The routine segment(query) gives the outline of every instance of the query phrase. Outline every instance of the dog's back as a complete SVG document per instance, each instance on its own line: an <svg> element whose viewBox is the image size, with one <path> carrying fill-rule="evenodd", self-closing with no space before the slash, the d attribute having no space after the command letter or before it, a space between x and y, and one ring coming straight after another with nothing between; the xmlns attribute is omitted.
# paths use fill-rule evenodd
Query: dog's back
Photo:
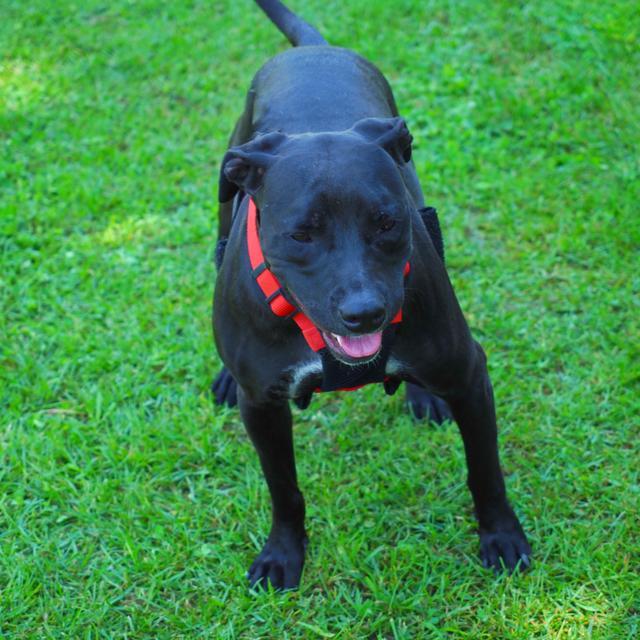
<svg viewBox="0 0 640 640"><path fill-rule="evenodd" d="M255 76L252 86L253 99L252 112L253 131L270 131L279 130L291 133L346 130L359 120L369 117L393 117L398 115L391 89L381 72L371 63L354 52L346 49L330 46L318 31L292 12L277 0L257 0L257 3L294 46L269 60Z"/></svg>
<svg viewBox="0 0 640 640"><path fill-rule="evenodd" d="M321 131L339 131L349 129L356 121L369 117L391 117L399 115L388 83L376 67L352 51L332 46L311 46L295 48L284 51L267 62L256 75L252 86L255 96L253 119L255 129L259 131L281 130L290 133Z"/></svg>

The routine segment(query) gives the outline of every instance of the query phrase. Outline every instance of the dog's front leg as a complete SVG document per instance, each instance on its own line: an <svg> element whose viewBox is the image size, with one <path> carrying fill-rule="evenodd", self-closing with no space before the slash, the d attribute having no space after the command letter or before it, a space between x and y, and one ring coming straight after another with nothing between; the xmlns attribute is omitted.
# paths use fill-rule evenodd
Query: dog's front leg
<svg viewBox="0 0 640 640"><path fill-rule="evenodd" d="M496 420L492 388L486 366L486 357L481 347L476 342L472 371L465 389L448 399L463 439L468 470L468 484L473 497L479 528L481 546L480 553L484 565L498 571L502 569L502 563L511 572L519 562L522 569L528 567L531 549L518 519L507 500L504 480L499 461Z"/></svg>
<svg viewBox="0 0 640 640"><path fill-rule="evenodd" d="M303 497L297 485L292 433L292 417L288 402L261 404L254 403L239 389L239 406L244 424L259 456L263 472L271 495L272 505L272 526L266 544L249 569L248 576L251 586L266 586L270 583L277 589L296 588L299 584L304 562L307 539L304 527L305 506Z"/></svg>

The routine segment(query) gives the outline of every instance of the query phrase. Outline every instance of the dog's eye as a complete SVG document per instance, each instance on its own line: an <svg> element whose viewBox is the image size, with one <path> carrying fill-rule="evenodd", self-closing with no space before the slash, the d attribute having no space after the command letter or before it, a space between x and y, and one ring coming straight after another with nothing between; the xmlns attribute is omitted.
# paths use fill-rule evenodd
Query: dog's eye
<svg viewBox="0 0 640 640"><path fill-rule="evenodd" d="M396 221L390 216L386 214L382 214L378 219L378 231L382 233L390 231L395 225Z"/></svg>
<svg viewBox="0 0 640 640"><path fill-rule="evenodd" d="M289 236L297 242L304 243L308 243L312 241L312 237L308 231L301 230L294 233Z"/></svg>

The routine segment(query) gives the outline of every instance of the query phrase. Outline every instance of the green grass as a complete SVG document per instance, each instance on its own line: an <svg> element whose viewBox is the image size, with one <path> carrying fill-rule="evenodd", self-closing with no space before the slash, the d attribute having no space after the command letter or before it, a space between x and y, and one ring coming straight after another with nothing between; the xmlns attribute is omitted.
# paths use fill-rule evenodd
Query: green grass
<svg viewBox="0 0 640 640"><path fill-rule="evenodd" d="M311 546L300 592L250 594L243 575L269 529L269 502L255 456L235 411L217 410L207 388L218 367L210 332L217 167L252 74L267 58L288 45L249 1L2 1L0 27L0 381L2 460L0 467L0 629L4 638L311 638L630 639L640 635L639 392L640 106L638 100L640 14L636 0L542 0L537 3L338 0L293 3L334 44L352 47L377 63L389 78L417 143L414 155L428 201L440 210L451 277L475 333L488 352L500 423L503 459L510 494L534 545L534 567L525 577L495 577L480 567L460 440L454 427L436 428L411 422L398 395L387 402L381 389L316 398L307 413L295 412L300 481L307 498Z"/></svg>

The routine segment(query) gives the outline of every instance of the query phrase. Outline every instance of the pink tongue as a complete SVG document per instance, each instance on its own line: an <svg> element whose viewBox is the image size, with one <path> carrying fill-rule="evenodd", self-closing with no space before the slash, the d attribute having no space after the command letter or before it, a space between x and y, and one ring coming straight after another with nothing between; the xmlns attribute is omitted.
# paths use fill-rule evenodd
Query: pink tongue
<svg viewBox="0 0 640 640"><path fill-rule="evenodd" d="M382 338L382 332L375 333L359 336L339 336L334 334L340 346L347 355L354 358L361 358L373 355L380 349Z"/></svg>

